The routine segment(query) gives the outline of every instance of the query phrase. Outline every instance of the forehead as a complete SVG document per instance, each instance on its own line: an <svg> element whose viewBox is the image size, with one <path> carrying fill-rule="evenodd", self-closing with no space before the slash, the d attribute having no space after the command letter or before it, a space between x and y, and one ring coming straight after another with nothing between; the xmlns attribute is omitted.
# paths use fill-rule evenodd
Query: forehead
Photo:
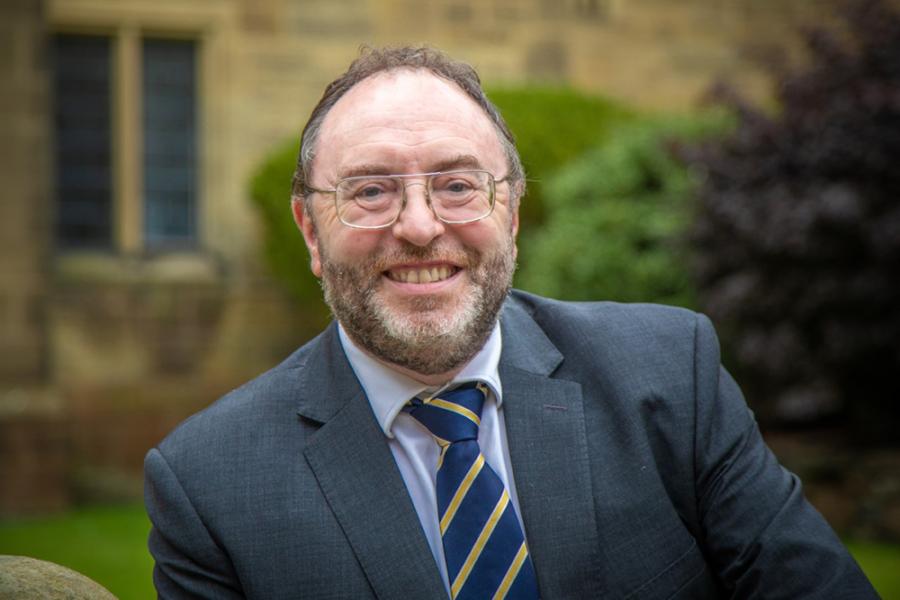
<svg viewBox="0 0 900 600"><path fill-rule="evenodd" d="M397 172L433 171L431 164L443 164L457 156L475 157L482 167L492 170L502 168L503 152L496 128L481 107L455 84L424 70L399 69L374 75L357 84L340 99L324 118L317 145L313 168L326 171L326 177L341 176L359 164L380 164Z"/></svg>

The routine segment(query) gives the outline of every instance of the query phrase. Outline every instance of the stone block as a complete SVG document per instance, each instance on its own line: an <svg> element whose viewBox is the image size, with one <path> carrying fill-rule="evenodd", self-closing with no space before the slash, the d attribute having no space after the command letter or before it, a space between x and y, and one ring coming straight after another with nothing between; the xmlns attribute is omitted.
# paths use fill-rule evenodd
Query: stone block
<svg viewBox="0 0 900 600"><path fill-rule="evenodd" d="M14 598L18 600L115 600L115 596L102 586L89 578L77 572L57 564L28 557L20 556L0 555L0 598Z"/></svg>

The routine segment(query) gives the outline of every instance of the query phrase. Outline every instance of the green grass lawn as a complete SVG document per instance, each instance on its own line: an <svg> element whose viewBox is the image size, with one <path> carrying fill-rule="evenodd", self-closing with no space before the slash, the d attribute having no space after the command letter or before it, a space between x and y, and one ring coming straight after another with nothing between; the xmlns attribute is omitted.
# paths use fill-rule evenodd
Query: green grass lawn
<svg viewBox="0 0 900 600"><path fill-rule="evenodd" d="M28 556L57 563L73 569L100 583L121 600L142 600L156 598L151 579L153 561L145 547L150 524L141 504L123 507L84 508L58 516L0 522L0 554Z"/></svg>
<svg viewBox="0 0 900 600"><path fill-rule="evenodd" d="M878 592L884 600L900 599L900 546L854 541L849 541L846 546L860 564Z"/></svg>
<svg viewBox="0 0 900 600"><path fill-rule="evenodd" d="M29 556L61 564L84 574L103 585L122 600L153 599L155 595L151 581L152 561L146 549L146 538L150 526L141 504L132 506L79 509L63 515L45 518L0 522L0 554ZM900 546L862 542L848 542L849 548L884 599L900 599Z"/></svg>

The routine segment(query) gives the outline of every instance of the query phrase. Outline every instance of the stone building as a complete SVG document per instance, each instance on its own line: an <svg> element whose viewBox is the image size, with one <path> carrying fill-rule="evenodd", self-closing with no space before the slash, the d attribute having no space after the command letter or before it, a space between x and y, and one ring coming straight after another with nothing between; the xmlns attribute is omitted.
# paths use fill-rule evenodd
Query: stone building
<svg viewBox="0 0 900 600"><path fill-rule="evenodd" d="M138 493L142 454L180 418L276 362L311 333L268 277L258 255L258 225L247 195L249 173L272 148L297 133L324 86L356 55L359 44L430 43L475 64L489 85L533 83L573 86L610 95L649 109L688 110L716 76L726 75L757 97L766 95L765 80L751 59L760 48L787 40L808 2L763 0L210 0L6 0L0 4L0 194L0 514L55 509L77 500ZM289 218L286 181L285 220Z"/></svg>

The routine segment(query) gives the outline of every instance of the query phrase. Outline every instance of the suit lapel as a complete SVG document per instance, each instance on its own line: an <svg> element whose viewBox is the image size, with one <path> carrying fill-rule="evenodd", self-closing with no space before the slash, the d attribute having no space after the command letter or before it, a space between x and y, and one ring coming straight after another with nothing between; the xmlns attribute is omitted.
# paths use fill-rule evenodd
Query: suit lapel
<svg viewBox="0 0 900 600"><path fill-rule="evenodd" d="M577 383L549 377L562 360L562 356L529 315L513 303L507 303L501 322L503 329L503 348L500 367L500 374L503 387L503 410L514 480L531 553L542 597L599 597L602 587L597 579L600 550L590 472L581 385Z"/></svg>
<svg viewBox="0 0 900 600"><path fill-rule="evenodd" d="M328 503L341 526L377 596L383 598L413 597L434 598L445 596L446 592L407 490L383 434L373 415L369 404L344 355L333 326L320 340L320 348L310 353L310 363L303 370L303 391L299 412L303 417L324 423L307 444L304 454Z"/></svg>

